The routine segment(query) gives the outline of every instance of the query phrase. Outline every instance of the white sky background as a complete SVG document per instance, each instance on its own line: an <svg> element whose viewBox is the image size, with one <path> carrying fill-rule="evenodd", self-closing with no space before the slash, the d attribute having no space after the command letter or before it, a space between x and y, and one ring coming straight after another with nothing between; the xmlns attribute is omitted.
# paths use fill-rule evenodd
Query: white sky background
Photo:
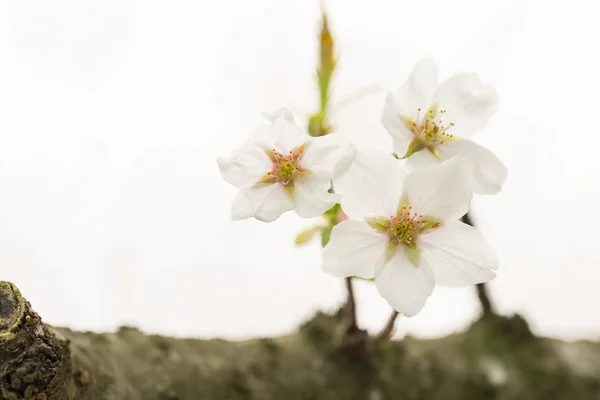
<svg viewBox="0 0 600 400"><path fill-rule="evenodd" d="M190 336L240 338L289 332L316 310L337 307L344 297L342 282L321 273L319 244L299 249L292 244L296 232L311 223L289 214L269 225L253 221L229 222L229 207L236 190L220 179L215 158L241 144L252 130L264 122L259 113L286 105L301 119L316 108L315 68L319 10L318 1L253 0L201 1L115 0L93 1L71 0L11 0L0 3L0 279L14 281L48 323L105 331L127 322L149 331ZM490 288L501 313L523 312L537 333L570 339L600 337L600 318L595 307L600 303L600 253L598 243L600 164L597 160L600 71L598 6L592 1L462 1L333 0L327 3L341 58L333 101L338 103L369 84L394 89L403 82L416 60L427 55L438 60L443 78L462 70L475 71L499 90L502 105L492 122L476 139L496 152L509 167L509 178L500 196L474 198L472 210L476 221L499 254L502 269ZM438 336L466 326L478 312L473 289L437 289L419 316L399 322L398 335ZM384 91L354 101L333 116L339 132L362 145L390 150L391 141L379 123ZM387 318L390 309L370 284L358 284L359 322L372 331Z"/></svg>

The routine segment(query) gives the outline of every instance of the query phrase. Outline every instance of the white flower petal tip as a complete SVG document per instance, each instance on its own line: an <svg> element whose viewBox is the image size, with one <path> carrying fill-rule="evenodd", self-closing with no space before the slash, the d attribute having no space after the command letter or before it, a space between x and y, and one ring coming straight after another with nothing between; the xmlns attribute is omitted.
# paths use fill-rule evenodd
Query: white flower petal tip
<svg viewBox="0 0 600 400"><path fill-rule="evenodd" d="M467 167L462 159L453 159L432 167L423 168L412 172L408 175L404 188L403 196L413 208L417 214L429 217L441 221L458 219L467 213L472 196L472 188L467 176Z"/></svg>
<svg viewBox="0 0 600 400"><path fill-rule="evenodd" d="M435 274L436 283L441 286L456 287L462 287L487 282L495 278L499 262L496 254L477 229L458 221L444 223L444 229L434 230L423 235L420 242L423 263L430 266Z"/></svg>
<svg viewBox="0 0 600 400"><path fill-rule="evenodd" d="M229 157L218 157L217 162L221 177L226 181L236 187L240 188L257 182L265 173L270 167L271 163L267 154L261 148L259 138L263 136L261 131L261 135L255 134Z"/></svg>
<svg viewBox="0 0 600 400"><path fill-rule="evenodd" d="M425 265L415 266L406 256L396 255L392 257L375 277L375 283L380 293L388 302L392 308L407 317L414 317L424 306L428 297L432 294L435 286L435 276L429 266ZM396 251L403 252L403 248Z"/></svg>
<svg viewBox="0 0 600 400"><path fill-rule="evenodd" d="M231 160L221 156L220 156L216 158L216 159L221 177L225 180L226 180L225 176L227 176L227 172L231 167Z"/></svg>
<svg viewBox="0 0 600 400"><path fill-rule="evenodd" d="M289 122L294 123L295 123L295 119L292 113L286 108L279 108L279 109L275 111L267 112L262 113L262 116L266 118L269 122L274 123L278 118L282 117Z"/></svg>
<svg viewBox="0 0 600 400"><path fill-rule="evenodd" d="M232 220L235 221L250 218L254 218L262 222L272 222L279 218L283 213L294 209L294 204L292 199L289 194L282 185L276 183L274 184L260 184L245 188L239 191L232 204Z"/></svg>
<svg viewBox="0 0 600 400"><path fill-rule="evenodd" d="M498 105L498 97L497 93L493 87L482 83L477 75L473 73L458 73L441 84L436 94L434 102L438 104L440 108L446 111L445 118L450 122L454 123L456 132L463 137L468 136L484 128L497 109Z"/></svg>
<svg viewBox="0 0 600 400"><path fill-rule="evenodd" d="M232 203L232 220L252 218L265 222L272 222L285 212L295 210L300 217L309 218L318 216L340 201L340 195L330 192L333 177L347 169L354 157L355 149L354 145L334 134L321 138L313 138L302 132L289 116L289 112L283 110L274 120L272 125L261 128L229 158L219 157L217 161L222 178L241 190Z"/></svg>
<svg viewBox="0 0 600 400"><path fill-rule="evenodd" d="M486 195L490 195L495 194L501 191L502 186L507 178L507 170L503 163L489 150L469 140L457 140L440 147L439 152L440 156L445 159L459 158L463 160L465 167L464 171L474 193Z"/></svg>
<svg viewBox="0 0 600 400"><path fill-rule="evenodd" d="M339 160L333 171L333 177L341 176L348 170L350 166L354 161L357 149L356 145L353 143L347 141L342 145L340 147L342 154L339 158Z"/></svg>
<svg viewBox="0 0 600 400"><path fill-rule="evenodd" d="M410 115L416 113L419 108L424 110L431 105L438 85L438 69L436 63L430 58L426 58L418 61L408 78L400 88L396 92L394 97L397 105L397 109L401 114Z"/></svg>
<svg viewBox="0 0 600 400"><path fill-rule="evenodd" d="M406 154L411 142L413 139L413 134L402 119L399 107L392 92L388 92L385 102L384 110L381 117L381 123L393 139L393 150L399 157L403 157Z"/></svg>
<svg viewBox="0 0 600 400"><path fill-rule="evenodd" d="M322 173L311 173L298 179L294 185L294 198L295 210L298 215L303 218L310 218L318 216L322 214L340 201L340 195L328 192L331 187L331 179L329 175Z"/></svg>
<svg viewBox="0 0 600 400"><path fill-rule="evenodd" d="M492 153L466 140L458 140L483 129L497 110L498 102L497 92L489 85L482 83L476 74L468 73L459 73L437 86L437 67L429 58L418 62L407 80L394 95L388 94L386 100L382 117L382 124L393 139L394 152L400 157L407 157L407 169L413 170L433 165L457 155L461 155L473 163L472 174L472 190L479 194L493 194L499 192L506 175L506 169Z"/></svg>
<svg viewBox="0 0 600 400"><path fill-rule="evenodd" d="M353 161L356 153L356 145L343 138L339 133L331 133L324 136L310 138L310 144L306 149L303 160L303 165L307 168L314 171L325 173L333 177L343 174L349 167Z"/></svg>

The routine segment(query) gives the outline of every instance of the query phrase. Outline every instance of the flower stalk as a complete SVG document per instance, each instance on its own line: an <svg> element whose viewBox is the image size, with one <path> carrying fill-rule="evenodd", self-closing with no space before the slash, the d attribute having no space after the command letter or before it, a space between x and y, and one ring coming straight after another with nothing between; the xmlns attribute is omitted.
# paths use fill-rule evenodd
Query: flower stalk
<svg viewBox="0 0 600 400"><path fill-rule="evenodd" d="M397 311L393 310L385 325L377 335L373 337L372 342L373 346L375 347L379 346L387 341L391 339L394 333L394 329L395 323L399 314Z"/></svg>
<svg viewBox="0 0 600 400"><path fill-rule="evenodd" d="M480 283L476 285L477 294L482 310L484 317L496 315L494 307L489 294L488 288L486 283ZM471 226L475 226L469 213L466 213L461 219L462 222Z"/></svg>
<svg viewBox="0 0 600 400"><path fill-rule="evenodd" d="M319 96L319 107L318 111L309 117L308 128L308 133L312 136L318 137L330 134L334 130L328 119L330 92L330 85L337 64L337 60L335 56L335 43L329 27L329 21L326 13L323 7L322 14L321 30L318 37L319 43L319 59L316 73ZM343 311L343 331L346 338L359 330L356 315L356 304L353 287L352 277L345 277L345 285L347 294L346 301ZM325 247L328 243L333 227L344 219L339 217L342 213L339 203L323 214L328 226L322 230L321 241L322 246Z"/></svg>

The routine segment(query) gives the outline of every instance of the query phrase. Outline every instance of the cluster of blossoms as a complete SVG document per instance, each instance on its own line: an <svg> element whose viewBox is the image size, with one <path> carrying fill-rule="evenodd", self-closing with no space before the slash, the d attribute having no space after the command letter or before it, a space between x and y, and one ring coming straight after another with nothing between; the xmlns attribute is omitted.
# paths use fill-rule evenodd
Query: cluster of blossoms
<svg viewBox="0 0 600 400"><path fill-rule="evenodd" d="M505 167L490 151L464 138L483 128L497 108L497 94L491 86L482 84L475 74L458 74L438 86L437 68L432 60L419 61L410 76L397 92L388 94L382 117L382 123L393 139L393 154L374 150L357 150L355 146L334 133L318 137L309 136L296 125L293 116L285 109L265 115L271 123L260 129L229 158L218 158L222 178L240 189L232 204L232 219L237 220L253 217L266 223L275 220L284 212L294 210L301 218L317 217L339 203L347 219L334 226L324 251L322 270L334 276L373 279L380 293L396 311L410 317L420 312L436 285L459 287L485 282L495 278L498 261L496 255L478 230L458 220L467 213L472 194L493 194L499 191L506 177Z"/></svg>

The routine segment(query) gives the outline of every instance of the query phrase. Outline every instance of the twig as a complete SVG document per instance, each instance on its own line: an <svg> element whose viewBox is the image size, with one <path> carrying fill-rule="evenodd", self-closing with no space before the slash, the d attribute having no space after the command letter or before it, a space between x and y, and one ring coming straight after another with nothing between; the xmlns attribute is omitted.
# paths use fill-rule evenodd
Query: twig
<svg viewBox="0 0 600 400"><path fill-rule="evenodd" d="M490 298L487 285L485 283L481 283L476 285L477 292L478 298L482 308L484 316L490 316L496 314ZM471 226L475 226L468 212L461 219L462 222Z"/></svg>
<svg viewBox="0 0 600 400"><path fill-rule="evenodd" d="M356 306L354 293L352 281L352 277L345 278L347 293L347 299L346 304L344 310L344 327L345 333L355 332L358 328L356 316Z"/></svg>
<svg viewBox="0 0 600 400"><path fill-rule="evenodd" d="M400 313L394 310L388 319L386 323L379 333L375 336L372 341L375 346L378 346L392 338L394 331L395 322Z"/></svg>
<svg viewBox="0 0 600 400"><path fill-rule="evenodd" d="M488 291L488 287L485 283L481 283L476 285L478 297L482 307L484 316L489 316L496 314L493 308Z"/></svg>

